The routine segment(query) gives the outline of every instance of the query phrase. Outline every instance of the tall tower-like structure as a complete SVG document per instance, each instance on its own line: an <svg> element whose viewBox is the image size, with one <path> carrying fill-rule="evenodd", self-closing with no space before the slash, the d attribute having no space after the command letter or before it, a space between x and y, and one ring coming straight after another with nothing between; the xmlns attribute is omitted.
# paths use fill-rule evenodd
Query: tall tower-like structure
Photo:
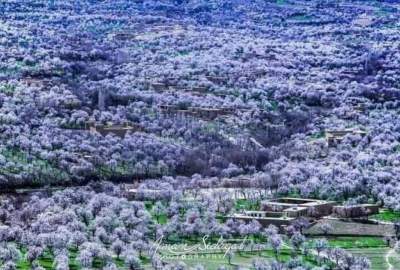
<svg viewBox="0 0 400 270"><path fill-rule="evenodd" d="M107 94L107 90L103 88L101 88L100 90L99 88L98 95L98 108L100 111L104 111L106 108L106 102Z"/></svg>

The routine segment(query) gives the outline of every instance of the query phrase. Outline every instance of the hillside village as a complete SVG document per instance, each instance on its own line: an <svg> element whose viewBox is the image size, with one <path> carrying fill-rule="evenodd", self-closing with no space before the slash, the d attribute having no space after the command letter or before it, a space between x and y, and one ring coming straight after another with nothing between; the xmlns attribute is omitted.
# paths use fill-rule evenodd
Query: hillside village
<svg viewBox="0 0 400 270"><path fill-rule="evenodd" d="M400 2L393 0L311 0L105 0L7 0L0 3L0 270L84 270L88 269L161 270L224 270L240 269L263 270L400 270L400 124L399 120L400 76Z"/></svg>

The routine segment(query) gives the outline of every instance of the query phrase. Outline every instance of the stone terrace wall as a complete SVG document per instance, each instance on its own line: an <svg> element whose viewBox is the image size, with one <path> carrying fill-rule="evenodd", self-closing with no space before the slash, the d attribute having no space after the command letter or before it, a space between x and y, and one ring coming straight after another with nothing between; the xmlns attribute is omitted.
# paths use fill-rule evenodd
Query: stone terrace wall
<svg viewBox="0 0 400 270"><path fill-rule="evenodd" d="M340 235L371 236L378 236L395 235L394 227L393 224L366 224L354 222L348 222L337 219L323 219L305 231L305 234L312 235L322 235L323 233L320 226L324 223L328 223L332 226L332 230L327 233L330 235Z"/></svg>

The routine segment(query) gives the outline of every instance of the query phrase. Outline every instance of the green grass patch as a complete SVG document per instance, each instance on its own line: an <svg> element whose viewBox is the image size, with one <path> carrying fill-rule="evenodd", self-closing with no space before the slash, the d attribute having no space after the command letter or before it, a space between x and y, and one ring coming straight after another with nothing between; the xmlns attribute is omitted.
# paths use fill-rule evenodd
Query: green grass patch
<svg viewBox="0 0 400 270"><path fill-rule="evenodd" d="M39 257L38 261L41 266L47 270L55 270L54 260L54 256L47 250L41 257ZM69 270L78 270L83 269L76 260L76 258L78 255L78 251L75 249L71 249L69 252ZM22 247L21 252L21 258L17 265L17 269L22 270L30 270L31 266L25 258L26 253L26 249ZM94 259L93 265L91 269L102 269L104 266L104 262L99 259ZM121 269L125 269L123 264L125 264L123 259L114 257L113 260L116 265ZM150 260L146 257L142 257L141 260L143 266L150 264Z"/></svg>
<svg viewBox="0 0 400 270"><path fill-rule="evenodd" d="M19 73L24 70L29 70L34 71L38 70L38 68L36 64L31 65L27 64L22 61L15 61L11 64L12 63L9 64L0 66L0 74L12 76Z"/></svg>
<svg viewBox="0 0 400 270"><path fill-rule="evenodd" d="M262 259L268 261L272 261L276 259L272 250L263 250L265 251L241 252L236 252L231 261L231 264L228 263L228 259L224 257L224 253L220 252L188 255L169 256L165 257L168 262L176 263L182 261L187 265L191 267L195 266L199 264L203 265L206 269L211 270L215 270L219 267L223 265L229 269L237 269L237 267L242 267L246 269L252 269L252 261L255 259ZM282 249L278 257L279 261L286 262L292 258L292 254L291 250L287 249ZM299 255L299 257L307 266L312 267L318 265L314 258L307 256Z"/></svg>
<svg viewBox="0 0 400 270"><path fill-rule="evenodd" d="M389 263L393 265L394 269L400 269L400 254L398 253L393 253L393 255L388 257Z"/></svg>
<svg viewBox="0 0 400 270"><path fill-rule="evenodd" d="M155 205L155 202L151 201L145 201L144 204L147 211L148 211L152 218L154 222L154 223L158 224L162 224L162 225L167 223L168 221L168 217L166 213L164 213L158 216L154 213L153 209Z"/></svg>
<svg viewBox="0 0 400 270"><path fill-rule="evenodd" d="M15 85L9 84L4 84L0 85L0 92L1 92L7 95L11 95L14 94L16 87Z"/></svg>
<svg viewBox="0 0 400 270"><path fill-rule="evenodd" d="M235 207L236 211L243 210L253 210L255 211L260 210L260 202L259 200L253 201L255 200L241 199L237 199L235 203Z"/></svg>
<svg viewBox="0 0 400 270"><path fill-rule="evenodd" d="M45 252L38 260L39 264L44 268L50 270L54 269L53 266L53 257L49 252ZM31 268L31 266L25 258L26 252L25 248L23 248L20 250L21 254L21 258L19 262L17 264L17 269L26 270L30 270ZM72 270L78 269L76 268L69 268Z"/></svg>
<svg viewBox="0 0 400 270"><path fill-rule="evenodd" d="M359 248L357 249L364 248L385 248L386 244L383 238L377 237L328 237L327 239L331 247L337 247L346 249Z"/></svg>
<svg viewBox="0 0 400 270"><path fill-rule="evenodd" d="M146 210L150 212L154 206L155 203L152 201L145 201L144 203Z"/></svg>
<svg viewBox="0 0 400 270"><path fill-rule="evenodd" d="M351 252L351 253L356 256L365 257L371 262L371 270L383 270L388 269L388 265L386 261L385 260L385 256L389 250L389 248L370 248L366 249L351 249L347 251ZM396 269L400 269L400 265L398 264L393 264L395 270Z"/></svg>
<svg viewBox="0 0 400 270"><path fill-rule="evenodd" d="M388 209L381 209L379 213L374 215L370 216L370 219L374 219L387 222L395 222L399 220L400 220L400 212L395 211Z"/></svg>
<svg viewBox="0 0 400 270"><path fill-rule="evenodd" d="M166 214L164 214L157 216L153 214L155 213L151 213L152 215L153 220L157 223L163 225L167 223L168 222L168 218Z"/></svg>
<svg viewBox="0 0 400 270"><path fill-rule="evenodd" d="M271 106L271 110L273 111L277 111L278 109L278 102L274 100L271 100L270 102Z"/></svg>
<svg viewBox="0 0 400 270"><path fill-rule="evenodd" d="M320 131L320 132L315 133L310 136L311 141L312 140L314 140L318 139L323 138L325 137L325 133L324 131Z"/></svg>
<svg viewBox="0 0 400 270"><path fill-rule="evenodd" d="M26 153L25 151L18 149L3 149L0 154L4 156L7 161L20 165L21 166L10 168L4 167L0 168L0 173L7 175L20 173L22 170L26 170L25 166L31 165L29 166L26 172L34 174L34 172L29 169L37 171L38 167L41 173L41 177L50 177L56 180L54 182L63 182L69 179L69 175L65 172L54 166L46 160L42 159L38 157L33 154ZM39 183L42 179L37 179Z"/></svg>
<svg viewBox="0 0 400 270"><path fill-rule="evenodd" d="M400 143L398 146L397 144L394 148L394 152L399 153L400 151Z"/></svg>

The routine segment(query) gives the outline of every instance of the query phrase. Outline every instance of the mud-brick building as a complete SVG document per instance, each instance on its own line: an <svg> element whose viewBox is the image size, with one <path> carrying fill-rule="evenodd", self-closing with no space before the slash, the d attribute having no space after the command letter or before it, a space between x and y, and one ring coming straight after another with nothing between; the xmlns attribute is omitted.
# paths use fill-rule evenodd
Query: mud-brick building
<svg viewBox="0 0 400 270"><path fill-rule="evenodd" d="M301 217L313 219L332 214L333 208L336 204L335 202L329 201L309 199L293 198L285 197L262 202L261 209L260 211L245 211L241 213L237 213L230 217L237 220L242 220L246 222L250 222L254 220L258 221L261 225L265 226L274 225L279 227L282 229Z"/></svg>
<svg viewBox="0 0 400 270"><path fill-rule="evenodd" d="M285 198L280 198L262 202L261 208L265 211L280 212L284 213L286 216L295 217L308 216L313 217L317 217L326 216L331 214L336 203L336 202L321 200L309 199L295 198L283 197Z"/></svg>
<svg viewBox="0 0 400 270"><path fill-rule="evenodd" d="M90 133L98 133L103 136L107 136L109 134L113 134L121 138L124 138L127 133L130 132L142 132L144 131L143 127L138 124L130 123L126 123L122 125L112 124L103 125L101 124L97 124L90 122L92 123L88 123Z"/></svg>
<svg viewBox="0 0 400 270"><path fill-rule="evenodd" d="M344 138L345 136L349 134L354 135L358 135L365 136L366 134L366 132L361 130L345 129L343 130L329 130L325 131L325 135L328 146L334 146L341 142Z"/></svg>

